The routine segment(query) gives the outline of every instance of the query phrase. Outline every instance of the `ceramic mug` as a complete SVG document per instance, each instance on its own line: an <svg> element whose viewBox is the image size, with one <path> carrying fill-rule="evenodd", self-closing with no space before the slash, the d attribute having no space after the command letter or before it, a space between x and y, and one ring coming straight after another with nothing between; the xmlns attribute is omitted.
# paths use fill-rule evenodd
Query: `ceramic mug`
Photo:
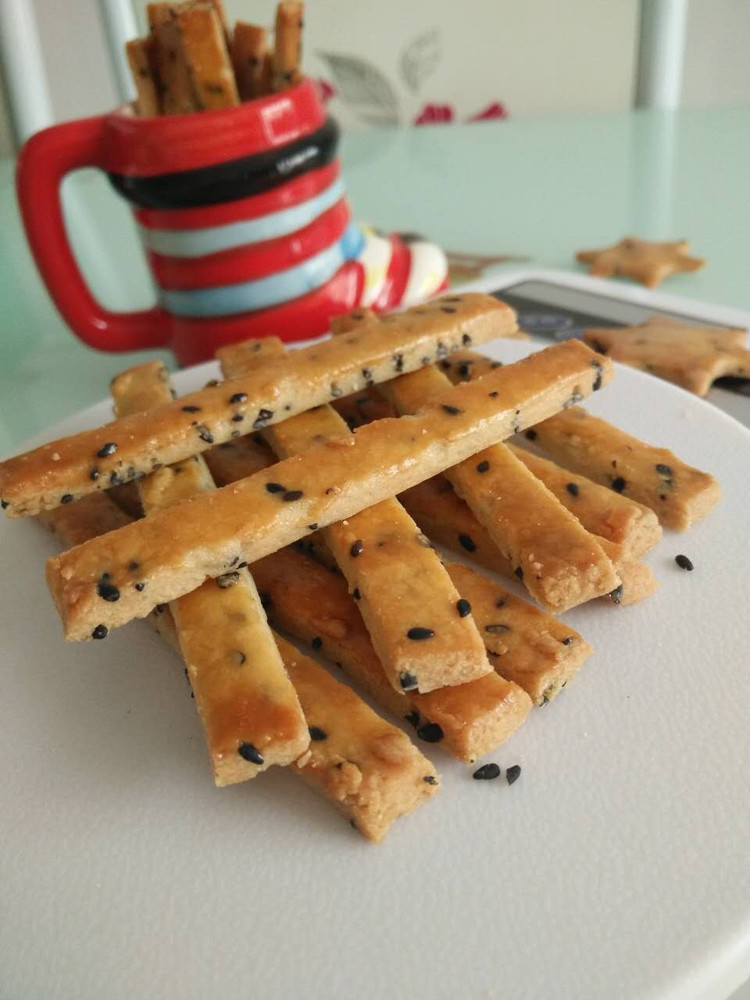
<svg viewBox="0 0 750 1000"><path fill-rule="evenodd" d="M110 352L169 346L182 364L193 364L213 356L220 345L272 333L290 341L317 336L328 329L330 316L364 305L381 311L418 301L445 288L447 267L441 250L419 238L384 235L352 221L337 158L338 127L326 113L312 82L305 81L291 89L226 110L149 118L137 117L129 105L106 115L53 126L34 135L21 151L17 177L18 195L27 236L38 267L55 304L76 335L91 347ZM115 190L131 204L157 289L158 306L145 311L118 313L105 310L92 296L74 260L63 219L59 187L66 174L83 166L105 170Z"/></svg>

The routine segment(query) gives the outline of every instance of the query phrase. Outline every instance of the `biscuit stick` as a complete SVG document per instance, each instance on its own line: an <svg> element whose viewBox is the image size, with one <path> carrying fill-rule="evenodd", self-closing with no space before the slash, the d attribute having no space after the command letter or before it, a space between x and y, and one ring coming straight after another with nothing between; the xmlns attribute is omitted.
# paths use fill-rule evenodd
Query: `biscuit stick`
<svg viewBox="0 0 750 1000"><path fill-rule="evenodd" d="M155 57L152 38L137 38L126 42L126 55L133 79L137 95L136 106L138 115L143 117L160 115L161 111L161 104L159 90L159 85L155 70Z"/></svg>
<svg viewBox="0 0 750 1000"><path fill-rule="evenodd" d="M398 694L386 678L354 599L349 595L344 579L304 555L285 549L256 563L253 568L271 621L277 626L318 649L328 658L338 663L375 702L398 718L412 722L421 737L439 744L459 759L470 761L487 753L508 739L524 720L532 707L530 698L519 686L492 672L474 681L421 694L415 691Z"/></svg>
<svg viewBox="0 0 750 1000"><path fill-rule="evenodd" d="M592 651L591 647L576 631L508 591L479 573L461 564L451 563L446 566L451 577L462 596L470 602L494 667L500 675L522 687L536 704L551 700L573 676Z"/></svg>
<svg viewBox="0 0 750 1000"><path fill-rule="evenodd" d="M461 614L459 596L434 549L414 542L421 537L420 530L396 499L387 499L345 520L321 529L321 536L347 580L350 591L358 595L360 609L377 654L392 685L399 691L417 688L422 692L471 680L491 671L483 643L470 614ZM328 405L281 422L263 434L280 459L302 452L317 442L352 437L344 420ZM222 372L230 378L249 370L247 358L258 358L258 352L247 353L247 344L235 350L229 346L221 351ZM413 641L409 638L417 621L422 632L434 633L425 641ZM283 344L277 348L284 355Z"/></svg>
<svg viewBox="0 0 750 1000"><path fill-rule="evenodd" d="M155 69L160 83L161 93L161 109L164 114L184 114L199 110L200 103L195 92L182 44L179 30L175 20L164 17L156 23L152 30Z"/></svg>
<svg viewBox="0 0 750 1000"><path fill-rule="evenodd" d="M312 345L248 375L200 391L147 414L138 414L48 445L0 463L0 505L11 517L30 514L151 472L155 466L172 464L221 443L392 377L395 371L410 371L448 354L451 349L471 342L488 340L515 326L515 314L489 295L475 294L447 297L367 326L348 335Z"/></svg>
<svg viewBox="0 0 750 1000"><path fill-rule="evenodd" d="M267 47L267 30L263 27L237 20L234 30L231 49L231 57L240 98L244 101L262 96L264 92L264 59Z"/></svg>
<svg viewBox="0 0 750 1000"><path fill-rule="evenodd" d="M548 610L558 613L576 605L611 592L620 582L609 560L597 542L572 514L563 507L555 497L504 445L498 444L447 470L445 474L501 551L513 564L514 571L533 597ZM401 413L417 412L423 403L445 391L451 382L435 368L426 368L388 383L383 391Z"/></svg>
<svg viewBox="0 0 750 1000"><path fill-rule="evenodd" d="M513 432L519 420L535 423L559 409L573 393L582 394L590 389L592 352L579 342L566 342L535 354L476 383L452 387L417 416L386 420L361 428L353 437L317 445L231 486L192 498L49 561L47 580L70 639L87 639L99 624L111 628L147 614L156 603L165 603L195 589L208 576L222 576L238 561L252 562L310 533L312 524L321 527L352 515L455 464ZM147 583L148 594L135 591L130 563L139 563L138 579ZM103 600L99 588L104 572L117 598ZM600 377L609 378L610 369L606 361ZM271 361L258 375L275 366Z"/></svg>
<svg viewBox="0 0 750 1000"><path fill-rule="evenodd" d="M276 641L309 722L312 739L308 750L292 765L292 769L343 814L360 833L374 842L382 840L394 819L411 812L438 791L439 781L433 765L412 743L405 733L379 716L348 686L334 679L322 666L300 652L286 640L277 635Z"/></svg>
<svg viewBox="0 0 750 1000"><path fill-rule="evenodd" d="M457 496L450 483L444 477L434 477L401 494L400 500L426 535L432 540L454 551L468 555L475 562L508 578L515 578L513 563L497 547L487 531L478 521L466 503ZM613 564L620 583L605 599L617 605L627 605L643 599L653 593L657 586L649 567L635 559L628 549L599 536L593 536Z"/></svg>
<svg viewBox="0 0 750 1000"><path fill-rule="evenodd" d="M647 444L578 407L569 407L541 425L526 430L524 436L561 465L654 511L662 525L681 532L707 514L720 498L720 486L713 476L685 464L669 450ZM493 363L483 356L470 351L461 351L450 361L448 374L452 381L482 378L494 372ZM460 368L470 361L466 374L461 374Z"/></svg>
<svg viewBox="0 0 750 1000"><path fill-rule="evenodd" d="M307 723L270 630L254 583L247 569L238 566L216 581L208 580L196 590L170 603L170 608L202 722L217 786L248 780L273 764L288 765L309 746ZM185 498L216 488L204 460L200 456L155 472L138 483L145 515L164 509ZM158 406L171 398L167 369L159 362L152 362L122 373L111 382L117 415Z"/></svg>
<svg viewBox="0 0 750 1000"><path fill-rule="evenodd" d="M196 99L201 110L214 110L233 107L239 104L239 95L227 48L225 34L218 11L210 4L198 4L177 10L176 21L182 48L188 67Z"/></svg>
<svg viewBox="0 0 750 1000"><path fill-rule="evenodd" d="M275 42L273 66L273 91L279 91L294 86L301 81L301 41L304 5L296 0L282 0L277 6L275 28Z"/></svg>
<svg viewBox="0 0 750 1000"><path fill-rule="evenodd" d="M651 509L586 478L572 473L553 462L516 446L507 445L513 455L525 465L589 531L614 543L621 545L634 557L640 556L654 547L661 538L662 532L657 517Z"/></svg>

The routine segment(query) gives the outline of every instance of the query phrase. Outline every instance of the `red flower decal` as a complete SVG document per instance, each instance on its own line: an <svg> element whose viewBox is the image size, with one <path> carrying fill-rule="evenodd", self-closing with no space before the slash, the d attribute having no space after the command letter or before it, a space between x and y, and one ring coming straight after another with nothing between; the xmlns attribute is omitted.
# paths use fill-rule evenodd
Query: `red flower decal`
<svg viewBox="0 0 750 1000"><path fill-rule="evenodd" d="M476 122L483 121L504 119L508 117L508 111L502 103L496 101L489 104L486 108L467 119L468 122Z"/></svg>
<svg viewBox="0 0 750 1000"><path fill-rule="evenodd" d="M327 103L337 94L336 88L330 83L322 78L318 78L313 81L323 105Z"/></svg>
<svg viewBox="0 0 750 1000"><path fill-rule="evenodd" d="M446 104L425 104L422 109L414 121L414 125L449 123L454 120L454 115L453 106Z"/></svg>

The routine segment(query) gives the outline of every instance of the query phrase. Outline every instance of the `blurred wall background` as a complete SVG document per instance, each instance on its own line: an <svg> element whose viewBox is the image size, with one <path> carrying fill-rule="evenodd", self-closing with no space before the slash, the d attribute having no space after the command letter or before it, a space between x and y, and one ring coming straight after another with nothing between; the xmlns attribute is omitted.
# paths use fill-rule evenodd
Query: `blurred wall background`
<svg viewBox="0 0 750 1000"><path fill-rule="evenodd" d="M309 74L322 79L334 91L331 108L346 128L383 124L466 120L483 114L487 116L622 111L632 106L638 40L639 0L474 0L469 4L446 0L381 0L377 5L341 0L307 0L305 67ZM96 0L28 0L36 13L56 118L62 120L108 110L116 101ZM750 104L750 0L689 0L682 103L687 107ZM225 0L230 17L272 24L274 0ZM9 153L11 144L6 115L0 115L0 152ZM133 0L142 17L144 3Z"/></svg>

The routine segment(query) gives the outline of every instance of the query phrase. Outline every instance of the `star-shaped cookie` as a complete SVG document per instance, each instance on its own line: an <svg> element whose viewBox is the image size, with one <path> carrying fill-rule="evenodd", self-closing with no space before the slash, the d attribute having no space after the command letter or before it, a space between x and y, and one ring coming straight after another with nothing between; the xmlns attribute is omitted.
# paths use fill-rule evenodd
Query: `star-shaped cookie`
<svg viewBox="0 0 750 1000"><path fill-rule="evenodd" d="M675 383L700 396L705 396L715 379L729 375L750 379L750 351L744 347L746 331L741 329L691 326L666 318L653 317L640 325L623 328L595 328L584 330L583 339L589 346L613 359L648 372Z"/></svg>
<svg viewBox="0 0 750 1000"><path fill-rule="evenodd" d="M577 261L590 265L588 273L602 277L622 276L631 278L651 288L655 287L668 276L685 271L695 271L705 266L705 260L689 256L690 245L687 241L665 242L652 242L633 237L625 237L613 246L597 250L579 251L576 255Z"/></svg>

